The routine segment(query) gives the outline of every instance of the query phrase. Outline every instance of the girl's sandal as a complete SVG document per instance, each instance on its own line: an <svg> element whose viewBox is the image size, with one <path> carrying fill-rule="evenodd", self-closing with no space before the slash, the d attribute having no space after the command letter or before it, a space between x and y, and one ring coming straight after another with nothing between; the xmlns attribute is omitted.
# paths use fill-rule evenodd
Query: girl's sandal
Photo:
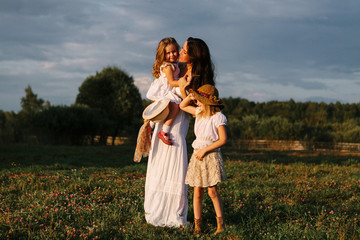
<svg viewBox="0 0 360 240"><path fill-rule="evenodd" d="M157 136L166 144L168 145L172 145L171 139L170 138L168 134L169 133L166 133L161 130L158 134Z"/></svg>

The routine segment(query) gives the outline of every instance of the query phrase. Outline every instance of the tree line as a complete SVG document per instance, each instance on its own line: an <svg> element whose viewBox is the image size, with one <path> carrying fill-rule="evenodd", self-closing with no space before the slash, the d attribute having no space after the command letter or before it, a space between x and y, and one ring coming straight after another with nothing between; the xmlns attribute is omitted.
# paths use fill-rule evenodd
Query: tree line
<svg viewBox="0 0 360 240"><path fill-rule="evenodd" d="M106 144L107 137L111 135L115 141L115 136L125 136L134 137L137 129L141 126L141 116L143 105L140 93L138 89L134 84L134 79L124 71L117 67L106 67L100 72L86 78L79 88L75 103L69 106L54 106L40 98L33 91L29 85L25 90L26 95L21 98L21 105L22 109L17 113L0 111L0 143L30 143L72 145L95 144L94 138L99 135L99 140L96 144Z"/></svg>
<svg viewBox="0 0 360 240"><path fill-rule="evenodd" d="M69 106L53 106L48 102L38 97L29 86L25 89L25 96L21 98L21 110L17 113L0 111L0 144L13 143L66 144L76 145L89 144L106 144L107 137L112 136L113 142L117 136L126 137L130 140L136 140L138 130L143 122L141 114L150 101L142 99L138 89L134 84L134 79L119 67L106 67L100 72L86 78L79 88L75 103ZM274 140L299 140L313 142L360 142L360 103L344 104L338 102L334 103L296 102L292 99L284 101L254 102L241 98L223 98L225 107L223 111L228 119L227 131L230 139L235 140L255 140L259 139ZM194 122L192 118L187 138L190 142L194 137L192 126ZM99 137L100 141L94 142L95 136Z"/></svg>
<svg viewBox="0 0 360 240"><path fill-rule="evenodd" d="M292 98L288 101L271 101L263 103L257 103L240 98L224 98L225 108L223 112L228 116L229 133L232 138L246 140L266 139L267 140L299 140L313 142L360 142L360 103L349 103L343 104L339 102L327 104L323 102L319 103L310 101L306 102L295 102Z"/></svg>

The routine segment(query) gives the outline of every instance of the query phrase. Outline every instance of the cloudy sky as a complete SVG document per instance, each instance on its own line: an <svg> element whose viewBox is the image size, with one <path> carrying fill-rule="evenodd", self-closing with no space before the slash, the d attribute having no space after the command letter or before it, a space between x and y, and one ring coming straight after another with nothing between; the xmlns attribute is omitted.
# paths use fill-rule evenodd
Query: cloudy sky
<svg viewBox="0 0 360 240"><path fill-rule="evenodd" d="M17 112L21 109L20 100L25 94L24 89L29 85L38 96L54 105L70 105L74 103L79 87L85 79L108 66L118 66L132 76L143 97L152 80L151 71L157 44L162 37L173 36L182 45L189 36L202 38L209 46L216 69L216 81L221 97L239 97L258 102L274 100L316 101L349 103L360 102L360 0L336 0L194 0L172 1L138 0L129 1L117 0L0 0L0 110Z"/></svg>

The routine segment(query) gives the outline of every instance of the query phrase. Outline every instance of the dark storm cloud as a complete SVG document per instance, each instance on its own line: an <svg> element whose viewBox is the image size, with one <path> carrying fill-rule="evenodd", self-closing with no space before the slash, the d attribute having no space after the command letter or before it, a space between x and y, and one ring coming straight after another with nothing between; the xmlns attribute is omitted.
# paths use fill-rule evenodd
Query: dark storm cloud
<svg viewBox="0 0 360 240"><path fill-rule="evenodd" d="M29 1L23 0L8 1L2 0L0 6L0 110L19 110L19 102L27 85L31 85L35 93L54 104L73 104L78 88L86 78L107 66L119 66L134 78L143 94L152 80L151 72L156 46L160 39L167 36L174 36L181 46L189 36L203 38L209 46L216 68L218 86L224 96L242 96L255 101L282 100L292 98L296 100L313 99L335 99L345 102L356 102L360 75L360 44L358 40L360 36L360 2L356 0L343 1L327 0L295 0L291 1L279 0L262 1L258 0L193 1L187 0L179 2L146 0L132 1L104 0L66 0L62 1L36 0Z"/></svg>

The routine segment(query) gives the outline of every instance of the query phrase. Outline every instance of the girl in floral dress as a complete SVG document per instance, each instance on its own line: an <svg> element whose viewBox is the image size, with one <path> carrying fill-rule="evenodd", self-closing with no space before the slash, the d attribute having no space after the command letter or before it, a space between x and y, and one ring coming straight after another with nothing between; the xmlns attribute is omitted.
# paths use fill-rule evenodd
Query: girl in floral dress
<svg viewBox="0 0 360 240"><path fill-rule="evenodd" d="M194 130L196 138L192 144L194 151L190 160L186 176L185 183L194 188L194 193L193 202L195 227L194 234L201 234L201 224L202 220L201 216L204 188L208 188L208 193L213 203L216 214L217 228L215 235L224 231L223 215L222 202L217 190L217 184L226 179L220 147L226 143L227 139L225 126L227 122L226 117L220 111L223 107L222 100L218 98L218 90L212 85L207 84L202 86L196 91L190 89L190 93L180 104L180 108L184 111L189 113L195 116L195 121ZM192 100L198 107L191 105Z"/></svg>

